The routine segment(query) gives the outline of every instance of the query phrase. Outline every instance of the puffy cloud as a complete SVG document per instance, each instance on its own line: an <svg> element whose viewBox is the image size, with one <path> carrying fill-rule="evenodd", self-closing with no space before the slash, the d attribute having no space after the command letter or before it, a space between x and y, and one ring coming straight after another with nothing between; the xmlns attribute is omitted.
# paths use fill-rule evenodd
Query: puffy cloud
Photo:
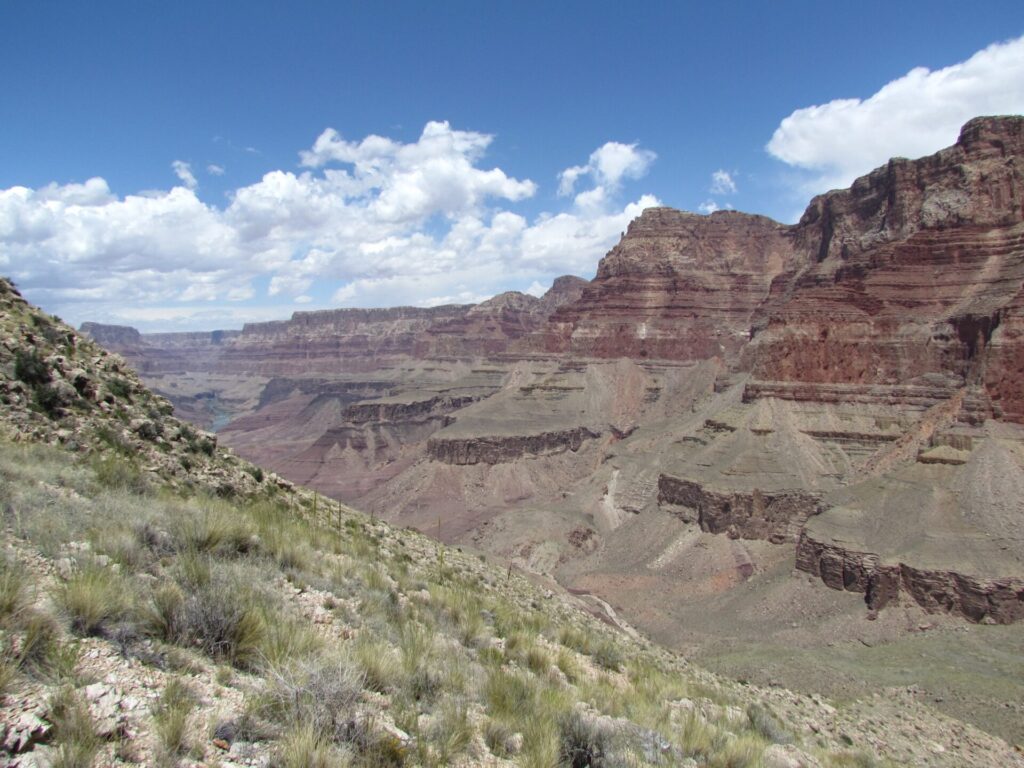
<svg viewBox="0 0 1024 768"><path fill-rule="evenodd" d="M637 144L624 144L617 142L607 142L592 153L586 165L567 168L559 174L559 194L565 197L572 194L579 178L589 175L598 187L614 192L624 178L638 179L645 175L650 166L656 158L656 154L650 150L639 149Z"/></svg>
<svg viewBox="0 0 1024 768"><path fill-rule="evenodd" d="M186 183L163 191L117 197L100 177L78 184L0 190L0 262L32 299L72 321L136 322L145 328L200 327L285 316L298 305L325 305L333 293L333 303L352 306L470 302L510 289L545 284L560 273L590 274L633 217L659 201L646 195L629 204L617 203L619 184L645 171L654 154L625 145L605 145L590 156L586 172L596 185L578 195L569 211L544 213L532 220L501 206L534 194L535 184L480 165L492 136L453 129L446 123L429 123L415 143L406 144L375 136L349 143L329 129L301 156L305 171L272 170L255 183L235 190L224 208L205 204ZM144 305L166 309L165 315L140 310Z"/></svg>
<svg viewBox="0 0 1024 768"><path fill-rule="evenodd" d="M715 195L723 195L734 194L738 191L737 186L732 174L722 169L718 169L711 174L712 182L708 192Z"/></svg>
<svg viewBox="0 0 1024 768"><path fill-rule="evenodd" d="M1007 42L990 45L964 61L933 72L921 66L888 83L868 99L848 98L796 110L782 121L767 144L767 151L787 164L809 172L804 185L804 192L819 192L845 185L895 156L920 157L954 143L961 125L974 116L1024 112L1024 36Z"/></svg>
<svg viewBox="0 0 1024 768"><path fill-rule="evenodd" d="M227 170L222 166L212 163L207 165L206 170L209 175L216 176L223 176Z"/></svg>
<svg viewBox="0 0 1024 768"><path fill-rule="evenodd" d="M311 150L300 154L303 166L318 168L332 162L352 165L351 176L346 171L337 178L354 190L377 190L378 194L372 205L373 212L384 221L415 221L440 213L451 217L468 208L476 207L489 197L516 201L532 196L537 189L533 181L512 179L499 169L482 170L474 166L494 138L490 135L469 131L453 130L447 122L428 122L416 143L403 144L373 134L358 142L345 141L335 129L327 129L318 137Z"/></svg>
<svg viewBox="0 0 1024 768"><path fill-rule="evenodd" d="M172 161L172 168L175 174L186 187L193 190L197 188L198 184L197 180L192 171L189 163L179 160Z"/></svg>
<svg viewBox="0 0 1024 768"><path fill-rule="evenodd" d="M710 214L720 209L719 208L718 204L713 200L709 199L698 205L698 211L704 214Z"/></svg>

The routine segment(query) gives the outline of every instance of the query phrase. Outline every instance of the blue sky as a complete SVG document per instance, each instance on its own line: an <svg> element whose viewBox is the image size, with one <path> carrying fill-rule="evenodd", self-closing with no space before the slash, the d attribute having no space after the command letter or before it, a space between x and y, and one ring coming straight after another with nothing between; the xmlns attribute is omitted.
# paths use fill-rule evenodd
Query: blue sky
<svg viewBox="0 0 1024 768"><path fill-rule="evenodd" d="M701 212L729 206L793 222L813 194L846 183L893 155L922 156L954 141L958 126L974 113L1024 112L1024 7L1020 2L782 3L479 3L50 2L0 2L0 271L12 275L29 298L76 324L88 319L131 324L146 330L237 327L244 321L285 317L296 309L474 301L506 289L541 291L559 273L592 276L598 260L642 207L656 203Z"/></svg>

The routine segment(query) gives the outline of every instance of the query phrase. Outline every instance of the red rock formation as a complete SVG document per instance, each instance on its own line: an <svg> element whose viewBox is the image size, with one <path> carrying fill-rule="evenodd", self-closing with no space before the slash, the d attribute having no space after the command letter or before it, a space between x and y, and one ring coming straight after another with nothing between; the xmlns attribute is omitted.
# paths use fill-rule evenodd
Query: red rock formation
<svg viewBox="0 0 1024 768"><path fill-rule="evenodd" d="M705 216L663 208L648 209L632 223L622 240L601 262L596 276L578 300L553 314L547 337L549 350L587 356L649 358L684 360L736 355L748 341L750 326L771 295L773 283L788 284L800 265L789 228L765 217L727 211Z"/></svg>
<svg viewBox="0 0 1024 768"><path fill-rule="evenodd" d="M928 377L944 378L955 386L980 382L1006 418L1021 421L1024 416L1021 332L1022 287L1024 283L1024 118L979 118L966 124L956 145L920 160L895 159L843 190L816 197L792 232L794 247L814 262L793 284L789 298L771 308L745 355L757 379L800 383L809 391L819 384L894 385L929 383Z"/></svg>

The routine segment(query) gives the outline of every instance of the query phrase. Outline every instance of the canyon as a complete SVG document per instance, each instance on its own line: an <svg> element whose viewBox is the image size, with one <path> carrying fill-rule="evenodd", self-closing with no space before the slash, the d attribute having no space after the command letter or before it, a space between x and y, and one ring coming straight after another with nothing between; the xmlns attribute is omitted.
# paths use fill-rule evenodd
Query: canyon
<svg viewBox="0 0 1024 768"><path fill-rule="evenodd" d="M894 159L843 189L816 196L793 226L733 210L701 215L664 208L646 209L601 262L593 280L562 276L542 298L511 292L476 305L296 312L291 319L202 334L143 334L126 327L85 324L81 330L124 357L183 416L218 433L219 442L259 465L399 525L411 526L602 600L658 641L679 647L746 644L760 638L817 649L853 635L869 646L922 626L1011 625L1024 615L1024 117L982 117L966 123L956 144L927 158Z"/></svg>

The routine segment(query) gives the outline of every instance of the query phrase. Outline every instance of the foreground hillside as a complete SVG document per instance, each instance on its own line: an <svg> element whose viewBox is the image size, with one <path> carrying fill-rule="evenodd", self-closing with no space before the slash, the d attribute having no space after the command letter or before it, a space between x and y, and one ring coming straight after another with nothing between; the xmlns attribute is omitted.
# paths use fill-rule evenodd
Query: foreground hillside
<svg viewBox="0 0 1024 768"><path fill-rule="evenodd" d="M763 689L718 678L637 638L620 622L601 623L568 594L539 586L508 570L310 494L216 447L214 438L172 418L167 402L146 390L120 360L24 302L9 283L0 280L0 500L3 506L3 552L0 561L0 754L6 765L527 765L864 766L894 764L963 766L1024 765L1005 742L942 715L897 692L840 704L779 689Z"/></svg>

